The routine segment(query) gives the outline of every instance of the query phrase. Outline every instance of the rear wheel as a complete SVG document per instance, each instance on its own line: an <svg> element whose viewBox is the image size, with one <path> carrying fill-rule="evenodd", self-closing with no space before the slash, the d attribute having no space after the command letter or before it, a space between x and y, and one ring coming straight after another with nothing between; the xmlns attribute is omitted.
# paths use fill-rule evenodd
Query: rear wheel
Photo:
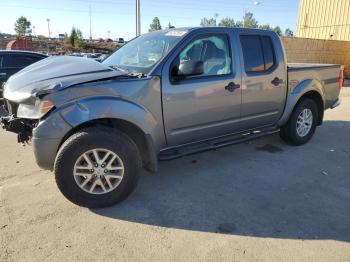
<svg viewBox="0 0 350 262"><path fill-rule="evenodd" d="M137 183L139 170L141 166L141 159L137 148L133 141L126 135L118 130L106 127L93 127L78 132L72 135L61 147L57 155L55 165L55 176L58 187L65 197L75 204L90 208L106 207L117 203L125 199L133 190Z"/></svg>
<svg viewBox="0 0 350 262"><path fill-rule="evenodd" d="M281 128L280 133L281 138L288 143L299 146L304 144L308 142L313 136L315 132L317 126L318 118L318 112L316 103L311 99L303 99L297 106L294 110L288 122L285 126Z"/></svg>

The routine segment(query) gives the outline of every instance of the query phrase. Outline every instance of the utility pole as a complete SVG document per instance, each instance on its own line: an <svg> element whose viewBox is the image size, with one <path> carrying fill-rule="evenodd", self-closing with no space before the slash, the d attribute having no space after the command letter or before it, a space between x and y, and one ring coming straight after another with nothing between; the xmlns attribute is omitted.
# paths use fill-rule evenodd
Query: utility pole
<svg viewBox="0 0 350 262"><path fill-rule="evenodd" d="M35 33L36 26L34 24L33 27L33 36L35 37L36 36Z"/></svg>
<svg viewBox="0 0 350 262"><path fill-rule="evenodd" d="M136 36L140 36L141 34L141 21L140 0L136 0Z"/></svg>
<svg viewBox="0 0 350 262"><path fill-rule="evenodd" d="M50 24L50 20L48 17L46 20L48 24L48 28L49 38L51 38Z"/></svg>
<svg viewBox="0 0 350 262"><path fill-rule="evenodd" d="M89 5L89 14L90 28L90 41L92 41L92 30L91 17L92 17L91 12L91 5Z"/></svg>

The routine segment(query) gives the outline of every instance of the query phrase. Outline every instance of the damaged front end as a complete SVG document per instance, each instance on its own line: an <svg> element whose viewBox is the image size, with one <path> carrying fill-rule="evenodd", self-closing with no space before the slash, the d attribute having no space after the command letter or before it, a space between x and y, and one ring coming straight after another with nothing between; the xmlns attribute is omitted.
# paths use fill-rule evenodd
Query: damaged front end
<svg viewBox="0 0 350 262"><path fill-rule="evenodd" d="M1 127L7 131L12 132L17 134L17 138L18 142L24 145L25 144L29 143L32 136L32 130L38 125L38 120L18 118L16 115L17 106L6 100L4 102L0 107L0 123Z"/></svg>

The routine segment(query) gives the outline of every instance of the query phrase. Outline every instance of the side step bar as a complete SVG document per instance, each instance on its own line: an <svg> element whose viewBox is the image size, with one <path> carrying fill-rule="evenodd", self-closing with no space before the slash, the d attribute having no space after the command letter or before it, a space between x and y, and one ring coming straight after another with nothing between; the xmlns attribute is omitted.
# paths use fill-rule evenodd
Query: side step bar
<svg viewBox="0 0 350 262"><path fill-rule="evenodd" d="M169 148L161 151L158 157L160 161L166 161L175 159L180 158L184 156L191 155L207 151L214 150L233 145L242 143L256 139L279 132L279 128L273 127L275 128L271 128L265 129L252 131L238 134L221 137L211 140L206 140L201 142L184 145L179 147Z"/></svg>

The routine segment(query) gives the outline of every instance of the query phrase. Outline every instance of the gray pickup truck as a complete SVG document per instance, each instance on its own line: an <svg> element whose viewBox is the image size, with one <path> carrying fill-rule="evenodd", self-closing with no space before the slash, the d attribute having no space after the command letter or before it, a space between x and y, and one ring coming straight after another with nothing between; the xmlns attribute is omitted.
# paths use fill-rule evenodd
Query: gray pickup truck
<svg viewBox="0 0 350 262"><path fill-rule="evenodd" d="M51 57L31 65L10 78L4 88L5 106L1 108L1 122L5 129L18 134L18 141L22 143L32 141L36 161L41 168L54 171L58 187L69 200L79 205L92 208L112 205L126 198L136 186L141 166L152 172L157 172L158 160L168 160L208 150L215 149L279 132L282 139L292 145L302 145L309 141L323 121L324 110L338 106L340 89L339 79L340 65L287 64L284 51L280 39L274 32L257 30L218 28L186 28L160 31L143 35L133 40L118 50L101 64L92 60L72 57Z"/></svg>

